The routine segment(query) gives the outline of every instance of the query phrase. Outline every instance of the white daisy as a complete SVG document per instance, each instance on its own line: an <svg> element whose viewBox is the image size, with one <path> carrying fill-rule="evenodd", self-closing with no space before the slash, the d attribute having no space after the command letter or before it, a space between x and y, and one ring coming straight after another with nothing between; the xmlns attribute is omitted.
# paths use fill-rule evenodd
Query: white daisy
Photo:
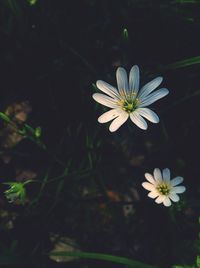
<svg viewBox="0 0 200 268"><path fill-rule="evenodd" d="M150 191L148 195L151 198L155 199L155 202L159 204L162 203L166 206L170 206L171 204L171 200L177 203L180 199L178 195L176 195L185 192L186 188L183 186L176 186L183 182L183 178L179 176L180 177L175 177L174 179L170 180L170 170L167 168L163 169L162 174L160 170L161 169L155 168L153 174L145 173L145 176L148 182L143 182L142 185L146 190Z"/></svg>
<svg viewBox="0 0 200 268"><path fill-rule="evenodd" d="M162 77L158 77L154 79L145 85L139 90L139 69L137 65L134 65L131 69L129 76L129 83L128 80L127 74L125 69L120 67L117 70L116 74L118 89L103 81L99 80L96 83L97 87L103 92L108 95L97 93L93 94L94 100L103 105L113 109L106 112L99 117L98 120L99 123L105 123L113 120L108 129L112 132L116 131L130 116L131 121L135 124L140 128L146 130L148 126L145 118L154 123L159 123L159 118L155 112L146 107L165 96L169 93L168 89L164 88L159 89L152 93L161 83L163 79Z"/></svg>

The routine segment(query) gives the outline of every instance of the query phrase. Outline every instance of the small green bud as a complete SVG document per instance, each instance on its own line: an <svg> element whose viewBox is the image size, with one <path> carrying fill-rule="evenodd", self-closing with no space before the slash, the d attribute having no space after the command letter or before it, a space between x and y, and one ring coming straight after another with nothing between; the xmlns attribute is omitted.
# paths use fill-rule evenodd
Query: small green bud
<svg viewBox="0 0 200 268"><path fill-rule="evenodd" d="M42 130L41 127L37 127L35 130L35 135L37 138L41 137Z"/></svg>
<svg viewBox="0 0 200 268"><path fill-rule="evenodd" d="M128 31L125 27L123 30L123 36L124 40L128 41L129 37Z"/></svg>
<svg viewBox="0 0 200 268"><path fill-rule="evenodd" d="M9 202L12 203L18 200L20 203L24 205L25 203L26 196L26 192L25 185L33 181L31 180L26 180L28 181L21 183L23 182L8 182L3 184L9 185L9 189L4 192L5 195Z"/></svg>
<svg viewBox="0 0 200 268"><path fill-rule="evenodd" d="M97 84L92 83L92 86L95 91L98 90L97 86L95 85Z"/></svg>
<svg viewBox="0 0 200 268"><path fill-rule="evenodd" d="M28 0L29 4L31 5L35 5L36 4L38 0Z"/></svg>

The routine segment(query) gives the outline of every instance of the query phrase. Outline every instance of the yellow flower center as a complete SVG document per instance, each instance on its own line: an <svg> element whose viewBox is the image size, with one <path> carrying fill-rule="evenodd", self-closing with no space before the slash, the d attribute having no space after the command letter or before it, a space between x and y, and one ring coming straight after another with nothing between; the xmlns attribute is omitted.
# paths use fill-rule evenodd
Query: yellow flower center
<svg viewBox="0 0 200 268"><path fill-rule="evenodd" d="M169 195L171 189L170 185L166 184L168 183L163 182L159 184L156 188L159 193L163 195L167 195L165 196Z"/></svg>
<svg viewBox="0 0 200 268"><path fill-rule="evenodd" d="M122 109L128 113L130 113L134 111L138 107L139 101L138 99L124 99L119 102L118 103L122 108Z"/></svg>

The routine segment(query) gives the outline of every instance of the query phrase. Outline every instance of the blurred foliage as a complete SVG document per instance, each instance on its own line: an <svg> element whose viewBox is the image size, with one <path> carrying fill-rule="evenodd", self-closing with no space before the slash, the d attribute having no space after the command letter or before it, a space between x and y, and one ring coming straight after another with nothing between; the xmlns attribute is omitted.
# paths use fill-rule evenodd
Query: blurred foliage
<svg viewBox="0 0 200 268"><path fill-rule="evenodd" d="M35 5L36 4L38 0L27 0L27 2L31 5Z"/></svg>

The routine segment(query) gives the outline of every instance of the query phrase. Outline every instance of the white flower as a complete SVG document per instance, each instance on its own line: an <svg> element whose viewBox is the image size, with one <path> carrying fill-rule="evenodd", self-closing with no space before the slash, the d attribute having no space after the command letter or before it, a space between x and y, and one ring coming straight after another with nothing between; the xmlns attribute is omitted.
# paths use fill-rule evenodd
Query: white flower
<svg viewBox="0 0 200 268"><path fill-rule="evenodd" d="M99 80L96 83L97 87L103 92L108 95L97 93L93 94L94 100L103 105L113 109L106 112L99 117L98 120L99 123L105 123L113 120L108 129L112 132L116 131L129 117L135 125L136 124L139 128L146 130L148 126L145 118L154 123L159 123L159 118L155 112L146 107L165 96L169 93L168 89L164 88L154 91L161 83L163 79L162 77L158 77L154 79L145 85L139 90L139 69L137 65L136 65L131 68L129 76L129 83L128 80L127 74L125 69L120 67L117 69L116 74L118 89L103 81Z"/></svg>
<svg viewBox="0 0 200 268"><path fill-rule="evenodd" d="M171 204L171 200L175 202L178 202L180 198L177 194L179 194L185 192L186 188L183 186L176 186L183 182L183 178L179 176L180 177L175 177L174 179L170 180L170 170L167 168L163 169L162 174L160 170L161 169L155 168L153 174L145 173L145 176L148 182L143 182L142 185L146 190L150 191L148 195L151 198L155 199L155 202L159 204L162 203L166 206L170 206Z"/></svg>

